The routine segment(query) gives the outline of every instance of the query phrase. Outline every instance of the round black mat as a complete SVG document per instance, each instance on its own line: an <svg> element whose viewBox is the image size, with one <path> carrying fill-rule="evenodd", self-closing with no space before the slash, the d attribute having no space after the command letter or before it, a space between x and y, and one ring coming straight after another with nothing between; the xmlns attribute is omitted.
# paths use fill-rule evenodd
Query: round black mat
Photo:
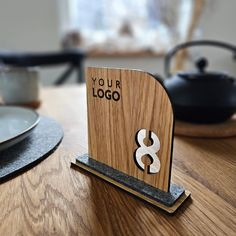
<svg viewBox="0 0 236 236"><path fill-rule="evenodd" d="M40 121L38 125L30 135L30 136L25 139L19 143L8 149L0 152L0 183L7 180L36 165L42 160L50 155L57 148L61 141L63 137L63 131L61 127L58 123L51 119L46 117L41 117Z"/></svg>

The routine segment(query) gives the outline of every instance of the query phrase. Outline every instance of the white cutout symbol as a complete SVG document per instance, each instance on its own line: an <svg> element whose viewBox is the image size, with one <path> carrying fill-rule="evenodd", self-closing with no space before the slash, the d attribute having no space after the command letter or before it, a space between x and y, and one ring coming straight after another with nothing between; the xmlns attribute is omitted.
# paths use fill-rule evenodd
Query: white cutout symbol
<svg viewBox="0 0 236 236"><path fill-rule="evenodd" d="M139 146L140 147L136 149L135 154L135 161L137 166L143 170L145 169L145 166L143 162L142 161L142 157L146 155L148 155L150 158L152 162L148 167L148 173L152 174L157 173L160 171L160 162L159 158L156 154L160 149L160 143L159 139L155 133L154 132L150 132L150 137L153 142L153 144L149 146L146 146L143 141L147 137L147 133L148 133L146 129L142 129L137 132L137 143Z"/></svg>

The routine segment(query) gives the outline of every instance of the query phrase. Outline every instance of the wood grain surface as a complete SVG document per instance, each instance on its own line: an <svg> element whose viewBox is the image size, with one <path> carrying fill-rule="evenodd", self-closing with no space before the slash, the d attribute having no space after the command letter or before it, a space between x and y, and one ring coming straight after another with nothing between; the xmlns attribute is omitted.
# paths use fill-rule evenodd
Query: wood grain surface
<svg viewBox="0 0 236 236"><path fill-rule="evenodd" d="M70 168L70 162L74 160L75 156L87 152L86 101L85 86L69 88L51 88L42 90L42 106L39 112L54 118L61 123L64 129L65 136L59 148L49 157L37 166L12 180L0 185L0 235L100 235L150 235L235 235L236 227L236 138L220 139L212 140L176 137L174 143L174 151L172 181L185 187L192 192L191 200L186 202L175 215L170 216L99 179L83 171L79 172Z"/></svg>
<svg viewBox="0 0 236 236"><path fill-rule="evenodd" d="M143 181L148 184L167 192L170 184L170 175L172 152L173 114L171 103L167 94L161 83L149 74L145 72L135 70L100 68L88 68L86 79L87 87L88 111L89 155L94 159L122 172ZM144 141L148 139L148 132L151 131L155 133L160 141L160 150L154 150L160 161L160 172L153 174L148 173L147 168L143 170L138 167L135 162L134 153L139 147L136 142L136 138L137 132L142 129L146 129L146 137ZM107 98L101 95L109 91ZM114 93L114 99L109 97ZM147 154L143 158L149 159Z"/></svg>

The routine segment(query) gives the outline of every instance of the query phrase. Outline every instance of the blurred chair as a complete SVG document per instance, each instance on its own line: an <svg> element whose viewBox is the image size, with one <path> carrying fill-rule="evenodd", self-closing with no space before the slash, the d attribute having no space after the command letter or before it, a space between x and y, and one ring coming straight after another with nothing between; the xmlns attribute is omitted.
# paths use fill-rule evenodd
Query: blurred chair
<svg viewBox="0 0 236 236"><path fill-rule="evenodd" d="M51 53L52 52L38 53L18 53L6 51L0 51L0 64L8 66L21 67L32 67L36 66L45 67L60 65L64 64L68 64L68 68L58 77L54 83L54 85L61 85L65 83L69 78L72 74L72 72L77 71L77 83L84 83L84 72L83 63L86 55L84 51L75 49L76 50L67 50L59 52L55 52Z"/></svg>

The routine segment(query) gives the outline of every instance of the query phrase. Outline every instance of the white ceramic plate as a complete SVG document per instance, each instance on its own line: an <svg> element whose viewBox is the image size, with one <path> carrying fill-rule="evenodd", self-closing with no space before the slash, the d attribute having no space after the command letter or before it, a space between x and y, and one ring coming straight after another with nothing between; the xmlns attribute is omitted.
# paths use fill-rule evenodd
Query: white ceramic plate
<svg viewBox="0 0 236 236"><path fill-rule="evenodd" d="M36 127L39 121L39 115L34 111L30 109L18 107L8 106L0 106L0 151L1 151L8 148L13 145L21 141L25 138L30 135L31 131Z"/></svg>

